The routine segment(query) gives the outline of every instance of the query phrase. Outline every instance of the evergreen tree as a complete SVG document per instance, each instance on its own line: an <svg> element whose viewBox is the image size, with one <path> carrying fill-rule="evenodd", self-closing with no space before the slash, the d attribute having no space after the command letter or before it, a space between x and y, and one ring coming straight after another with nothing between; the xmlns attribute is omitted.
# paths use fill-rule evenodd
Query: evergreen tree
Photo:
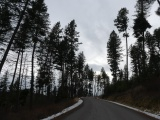
<svg viewBox="0 0 160 120"><path fill-rule="evenodd" d="M83 81L84 77L83 79L84 74L83 76L84 73L85 59L84 53L82 52L81 51L78 55L77 60L77 66L78 78L77 85L78 91L78 95L81 96L83 91Z"/></svg>
<svg viewBox="0 0 160 120"><path fill-rule="evenodd" d="M142 51L143 53L142 48L142 44L138 42L136 43L134 44L136 45L131 46L130 51L131 62L132 66L132 70L135 76L138 77L140 74L141 76L142 70Z"/></svg>
<svg viewBox="0 0 160 120"><path fill-rule="evenodd" d="M104 88L108 85L109 85L109 77L106 73L103 67L101 69L101 76L103 80L103 84Z"/></svg>
<svg viewBox="0 0 160 120"><path fill-rule="evenodd" d="M142 59L143 71L142 71L144 74L146 64L146 60L145 45L145 30L146 32L147 28L151 28L151 26L147 20L146 17L147 17L148 9L150 8L150 4L148 4L148 1L144 0L138 0L136 6L136 10L137 14L136 15L136 19L134 19L134 24L133 28L134 32L134 36L138 39L138 42L142 42L142 48L143 52L142 55L143 55Z"/></svg>
<svg viewBox="0 0 160 120"><path fill-rule="evenodd" d="M76 26L75 20L72 20L65 29L64 34L65 32L64 39L64 40L68 42L68 46L69 48L67 56L67 59L68 69L70 73L70 77L71 83L70 81L71 85L71 92L70 90L71 94L71 97L73 97L73 74L75 69L75 65L76 59L75 53L78 49L78 43L79 45L78 40L78 36L79 38L78 34L79 34L76 30L77 24Z"/></svg>
<svg viewBox="0 0 160 120"><path fill-rule="evenodd" d="M159 64L158 53L157 55L158 52L156 48L156 38L151 35L150 32L146 32L146 35L145 35L147 46L149 50L149 66L148 64L149 68L149 72L151 76L157 75L155 74L158 73L159 69Z"/></svg>
<svg viewBox="0 0 160 120"><path fill-rule="evenodd" d="M13 43L14 46L13 47L14 51L17 51L18 55L17 57L15 69L12 81L10 87L11 93L12 91L12 89L15 77L18 64L20 53L22 53L21 56L21 60L20 69L21 71L23 56L23 54L28 47L30 47L30 36L29 34L30 28L28 16L25 16L24 20L23 22L25 23L21 24L20 29L17 33L17 34ZM20 84L20 80L21 76L19 76L19 82ZM21 72L20 73L21 75Z"/></svg>
<svg viewBox="0 0 160 120"><path fill-rule="evenodd" d="M3 66L6 60L7 56L12 44L15 37L17 33L21 23L23 19L23 17L27 8L28 4L30 0L26 0L26 1L21 2L23 1L17 1L15 2L16 1L10 1L6 2L10 4L8 5L12 5L12 2L13 2L13 7L15 8L12 8L13 12L19 11L18 12L18 16L17 14L18 18L18 21L16 22L17 24L10 39L9 43L6 50L5 51L5 52L1 61L0 68L0 73L1 71ZM22 6L24 7L19 7L19 10L18 8L14 3L14 2L17 3L18 2L18 4L22 4L18 6ZM15 19L15 15L13 18ZM23 8L23 10L20 9ZM7 22L9 22L8 20Z"/></svg>
<svg viewBox="0 0 160 120"><path fill-rule="evenodd" d="M116 83L117 81L117 76L119 68L118 66L121 60L122 55L121 51L122 53L122 49L120 45L121 45L121 42L118 35L114 32L116 31L112 31L110 35L110 37L107 43L107 52L108 64L110 65L110 69L112 73L113 79L113 83Z"/></svg>
<svg viewBox="0 0 160 120"><path fill-rule="evenodd" d="M115 25L117 28L119 32L124 32L123 37L127 38L126 39L126 64L127 72L128 70L128 44L127 39L129 36L129 34L127 32L128 24L129 20L127 16L128 12L129 11L125 8L121 8L121 9L118 14L117 18L114 20L115 24ZM128 82L128 72L127 73L126 75L127 75L126 77Z"/></svg>
<svg viewBox="0 0 160 120"><path fill-rule="evenodd" d="M48 16L49 16L47 12L47 8L44 2L44 0L33 0L31 4L31 8L28 9L30 24L31 28L30 33L32 40L33 44L32 59L32 64L31 69L32 67L31 74L31 82L30 95L31 93L30 98L30 108L32 108L32 103L34 87L34 58L36 47L39 42L43 42L44 38L44 36L45 36L48 29Z"/></svg>
<svg viewBox="0 0 160 120"><path fill-rule="evenodd" d="M85 61L85 57L83 52L81 52L78 54L78 57L77 60L78 58L77 63L78 71L79 79L82 78L83 74L83 72Z"/></svg>
<svg viewBox="0 0 160 120"><path fill-rule="evenodd" d="M5 40L5 35L6 37L7 32L11 31L12 28L11 23L11 14L9 10L9 7L8 2L4 1L1 1L0 8L0 17L1 15L0 20L0 44L2 45Z"/></svg>

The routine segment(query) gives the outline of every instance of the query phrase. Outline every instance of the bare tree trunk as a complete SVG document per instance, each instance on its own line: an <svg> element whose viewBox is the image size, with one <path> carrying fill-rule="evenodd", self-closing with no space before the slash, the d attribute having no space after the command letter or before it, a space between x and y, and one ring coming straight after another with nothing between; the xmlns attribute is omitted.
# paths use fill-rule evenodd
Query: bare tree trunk
<svg viewBox="0 0 160 120"><path fill-rule="evenodd" d="M17 106L19 110L20 101L19 99L20 97L20 92L21 88L20 90L20 84L21 72L22 68L23 56L23 48L22 51L21 60L19 73L18 82L18 90L17 88L18 92L18 95L17 99L18 97L17 102Z"/></svg>
<svg viewBox="0 0 160 120"><path fill-rule="evenodd" d="M20 82L21 80L21 83L20 87L22 87L23 76L24 76L25 64L27 58L27 54L26 54L24 62L22 75Z"/></svg>
<svg viewBox="0 0 160 120"><path fill-rule="evenodd" d="M23 10L18 21L18 23L11 38L6 50L1 61L0 68L0 74L1 72L1 71L6 60L7 56L12 44L16 34L19 28L24 15L27 8L27 6L30 0L27 0L26 2Z"/></svg>
<svg viewBox="0 0 160 120"><path fill-rule="evenodd" d="M21 78L20 80L21 76L22 65L23 59L23 49L22 51L21 59L20 68L19 74L18 85L18 91L20 88L20 82Z"/></svg>
<svg viewBox="0 0 160 120"><path fill-rule="evenodd" d="M16 62L15 68L12 81L10 87L10 91L12 94L13 89L13 86L15 77L18 64L20 54L20 50L19 49L18 54Z"/></svg>
<svg viewBox="0 0 160 120"><path fill-rule="evenodd" d="M36 47L36 42L34 42L33 50L32 55L32 64L31 77L31 82L30 95L30 109L32 109L33 103L33 98L34 84L34 55Z"/></svg>
<svg viewBox="0 0 160 120"><path fill-rule="evenodd" d="M142 40L143 44L142 42L143 48L143 56L142 54L143 60L143 72L145 69L145 58L146 60L145 55L145 36L143 31L143 42Z"/></svg>
<svg viewBox="0 0 160 120"><path fill-rule="evenodd" d="M128 44L127 37L128 39L127 32L126 30L126 60L127 72L127 82L128 80L128 72L129 74L128 69Z"/></svg>
<svg viewBox="0 0 160 120"><path fill-rule="evenodd" d="M25 91L26 89L26 81L28 70L28 65L26 69L25 80Z"/></svg>
<svg viewBox="0 0 160 120"><path fill-rule="evenodd" d="M65 96L64 95L64 63L62 62L61 68L62 72L61 70L62 74L62 75L61 88L62 86L61 91L61 97Z"/></svg>

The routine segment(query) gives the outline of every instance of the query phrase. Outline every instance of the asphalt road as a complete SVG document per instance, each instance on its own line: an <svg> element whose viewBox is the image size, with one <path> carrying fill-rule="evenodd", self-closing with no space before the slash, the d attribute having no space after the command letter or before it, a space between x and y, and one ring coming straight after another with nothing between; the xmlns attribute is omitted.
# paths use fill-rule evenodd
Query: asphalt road
<svg viewBox="0 0 160 120"><path fill-rule="evenodd" d="M155 120L141 113L136 112L127 108L123 107L120 106L106 101L87 97L89 98L83 98L84 101L82 106L77 110L67 116L66 116L64 120Z"/></svg>

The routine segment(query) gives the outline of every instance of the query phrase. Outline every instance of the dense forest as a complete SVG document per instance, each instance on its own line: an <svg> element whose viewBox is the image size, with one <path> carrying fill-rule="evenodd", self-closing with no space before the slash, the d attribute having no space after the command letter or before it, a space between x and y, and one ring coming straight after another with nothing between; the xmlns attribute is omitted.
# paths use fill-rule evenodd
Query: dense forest
<svg viewBox="0 0 160 120"><path fill-rule="evenodd" d="M141 85L147 86L151 90L159 90L160 68L160 28L155 29L152 34L148 31L152 26L147 19L149 15L149 11L155 1L159 6L159 7L155 13L160 17L160 0L137 0L132 28L134 33L130 35L128 31L129 27L129 20L128 16L129 12L126 8L121 8L118 12L117 17L113 22L119 32L117 33L113 30L108 39L106 36L107 46L106 44L107 52L107 61L113 77L111 81L103 66L99 75L96 75L94 71L87 63L83 51L79 51L79 46L84 44L79 41L80 33L76 30L77 26L75 19L70 21L63 29L60 22L55 23L51 29L50 26L49 15L47 11L47 7L44 0L1 0L0 5L0 55L1 59L0 68L0 110L20 111L25 105L32 110L37 103L41 103L45 97L45 102L54 102L56 103L68 99L72 99L76 97L99 95L99 90L104 97L107 97L115 93L123 92ZM125 55L126 61L124 69L120 69L119 65L124 57L121 39L126 41ZM133 36L136 38L136 42L132 45L128 45L129 36ZM129 71L128 58L130 57L132 75ZM123 38L119 38L119 34L123 34ZM14 65L14 69L10 68Z"/></svg>

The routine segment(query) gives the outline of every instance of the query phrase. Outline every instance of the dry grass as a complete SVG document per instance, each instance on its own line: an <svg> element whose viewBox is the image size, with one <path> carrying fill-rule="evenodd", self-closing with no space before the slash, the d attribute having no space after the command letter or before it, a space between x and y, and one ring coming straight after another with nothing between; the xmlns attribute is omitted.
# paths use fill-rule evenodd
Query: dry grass
<svg viewBox="0 0 160 120"><path fill-rule="evenodd" d="M77 102L77 98L75 99L66 100L60 103L55 104L55 103L44 105L36 106L32 109L34 110L30 110L27 108L21 108L20 111L16 112L8 112L7 110L3 110L3 113L1 110L0 114L1 118L0 119L3 120L38 120L49 116L53 114L57 113L61 111L67 107L71 106L72 105Z"/></svg>
<svg viewBox="0 0 160 120"><path fill-rule="evenodd" d="M160 113L160 91L152 91L148 90L144 87L143 86L139 86L131 90L125 91L127 92L119 93L115 94L108 97L107 99L113 101L119 102L123 104L126 104L130 106L138 108L142 110L146 110L153 113Z"/></svg>

